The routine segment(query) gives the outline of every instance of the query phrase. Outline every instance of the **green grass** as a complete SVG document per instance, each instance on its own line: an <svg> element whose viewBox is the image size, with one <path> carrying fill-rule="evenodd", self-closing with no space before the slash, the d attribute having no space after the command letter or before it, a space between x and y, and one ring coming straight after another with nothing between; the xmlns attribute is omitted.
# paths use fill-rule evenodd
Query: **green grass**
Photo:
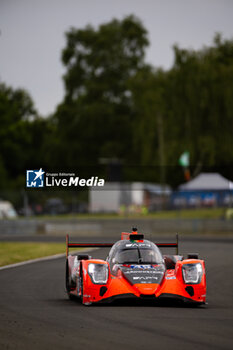
<svg viewBox="0 0 233 350"><path fill-rule="evenodd" d="M161 211L150 215L153 217L163 219L161 218L167 219L171 218L190 219L217 219L225 217L225 212L227 211L223 208L203 208L199 209L185 209L181 210Z"/></svg>
<svg viewBox="0 0 233 350"><path fill-rule="evenodd" d="M20 242L0 242L0 266L6 265L37 258L42 257L53 255L61 253L65 253L65 243L42 243Z"/></svg>
<svg viewBox="0 0 233 350"><path fill-rule="evenodd" d="M225 217L226 209L222 208L200 208L196 209L171 210L159 211L153 213L143 214L126 214L128 213L122 214L109 214L105 213L93 214L69 214L49 216L47 215L43 216L39 216L35 219L57 219L64 220L77 219L81 220L88 219L112 219L135 218L145 218L170 219L174 218L185 219L217 219ZM31 217L34 219L35 217Z"/></svg>

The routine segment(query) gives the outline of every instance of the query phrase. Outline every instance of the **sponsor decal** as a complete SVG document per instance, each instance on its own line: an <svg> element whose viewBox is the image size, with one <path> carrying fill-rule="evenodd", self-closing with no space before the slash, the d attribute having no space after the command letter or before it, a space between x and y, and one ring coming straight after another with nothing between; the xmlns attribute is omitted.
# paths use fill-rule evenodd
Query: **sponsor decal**
<svg viewBox="0 0 233 350"><path fill-rule="evenodd" d="M97 176L93 176L87 179L81 178L74 173L62 173L64 172L56 173L47 173L40 168L40 170L26 170L26 187L30 188L53 187L103 187L105 183L105 180L98 177Z"/></svg>
<svg viewBox="0 0 233 350"><path fill-rule="evenodd" d="M158 277L156 276L133 276L133 280L152 280L156 279L157 281Z"/></svg>
<svg viewBox="0 0 233 350"><path fill-rule="evenodd" d="M147 247L151 247L151 244L147 243L130 243L126 244L126 247L129 248L142 247L140 248Z"/></svg>
<svg viewBox="0 0 233 350"><path fill-rule="evenodd" d="M175 272L174 270L170 270L172 271L168 271L166 277L167 280L171 280L176 279Z"/></svg>
<svg viewBox="0 0 233 350"><path fill-rule="evenodd" d="M124 274L163 274L163 272L162 271L148 270L127 270L122 272L124 272Z"/></svg>
<svg viewBox="0 0 233 350"><path fill-rule="evenodd" d="M155 268L156 265L127 265L127 267L129 267L133 269L151 269Z"/></svg>
<svg viewBox="0 0 233 350"><path fill-rule="evenodd" d="M128 267L122 267L123 276L133 284L138 283L160 283L164 273L163 271L157 271L154 267L153 269L153 265L131 265L135 267L134 268Z"/></svg>

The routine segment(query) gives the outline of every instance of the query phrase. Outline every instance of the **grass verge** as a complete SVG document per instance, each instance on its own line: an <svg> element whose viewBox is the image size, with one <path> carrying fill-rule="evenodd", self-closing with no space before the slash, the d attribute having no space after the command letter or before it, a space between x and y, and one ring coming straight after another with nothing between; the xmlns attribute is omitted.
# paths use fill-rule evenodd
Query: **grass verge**
<svg viewBox="0 0 233 350"><path fill-rule="evenodd" d="M42 243L20 242L0 242L0 266L16 263L32 259L63 253L65 253L65 243Z"/></svg>
<svg viewBox="0 0 233 350"><path fill-rule="evenodd" d="M47 215L37 216L36 219L42 219L40 220L50 219L48 220L55 219L67 220L74 219L80 219L78 220L87 219L108 219L141 218L168 219L172 219L176 218L183 219L218 219L225 218L226 214L226 208L195 208L193 209L189 209L167 210L154 212L145 214L135 213L116 214L106 213L99 213L93 214L89 213L83 214L65 214L50 216ZM32 217L33 220L35 217Z"/></svg>

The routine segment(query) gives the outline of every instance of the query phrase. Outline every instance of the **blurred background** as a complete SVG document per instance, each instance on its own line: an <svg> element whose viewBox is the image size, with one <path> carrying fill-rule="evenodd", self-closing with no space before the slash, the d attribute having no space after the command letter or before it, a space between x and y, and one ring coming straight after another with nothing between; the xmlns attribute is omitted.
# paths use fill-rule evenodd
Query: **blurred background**
<svg viewBox="0 0 233 350"><path fill-rule="evenodd" d="M63 234L67 231L80 235L117 231L136 223L150 232L233 233L233 25L232 20L233 2L208 0L198 1L120 1L116 4L108 1L11 1L2 0L0 4L0 47L1 53L0 76L0 228L2 233L32 233ZM75 172L81 179L97 176L106 180L103 190L89 189L26 189L26 170L41 168L47 172Z"/></svg>

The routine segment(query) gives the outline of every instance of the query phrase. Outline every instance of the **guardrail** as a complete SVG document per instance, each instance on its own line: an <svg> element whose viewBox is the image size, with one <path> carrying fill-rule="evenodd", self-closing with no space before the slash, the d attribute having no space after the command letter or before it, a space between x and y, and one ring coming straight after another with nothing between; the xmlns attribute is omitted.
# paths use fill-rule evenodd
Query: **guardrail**
<svg viewBox="0 0 233 350"><path fill-rule="evenodd" d="M210 233L233 233L233 220L207 219L163 219L141 218L108 219L103 218L95 219L91 218L89 219L72 219L68 220L60 219L26 219L4 220L0 220L0 235L34 235L39 234L52 235L56 235L60 236L68 233L71 235L84 236L88 235L93 236L109 236L118 234L123 231L129 230L134 226L138 227L139 231L146 233L156 234L157 233L166 233L173 234L178 232L181 233L191 233L195 234Z"/></svg>

